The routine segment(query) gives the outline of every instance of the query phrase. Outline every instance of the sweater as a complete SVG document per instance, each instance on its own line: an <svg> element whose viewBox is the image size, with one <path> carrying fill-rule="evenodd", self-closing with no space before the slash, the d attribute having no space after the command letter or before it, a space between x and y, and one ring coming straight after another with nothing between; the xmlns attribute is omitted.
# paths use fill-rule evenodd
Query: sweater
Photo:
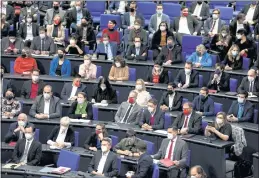
<svg viewBox="0 0 259 178"><path fill-rule="evenodd" d="M20 74L22 74L24 72L29 72L33 70L34 69L38 69L37 64L35 59L31 57L23 58L20 56L16 58L14 65L14 69L15 73Z"/></svg>
<svg viewBox="0 0 259 178"><path fill-rule="evenodd" d="M106 30L105 28L102 32L102 35L106 34L109 35L110 39L110 41L115 42L117 42L117 44L120 44L120 35L118 31L116 30L110 31L110 30L106 28Z"/></svg>
<svg viewBox="0 0 259 178"><path fill-rule="evenodd" d="M122 67L124 68L118 67L120 68L113 66L112 66L110 70L109 76L109 80L118 80L118 78L121 78L121 80L128 80L129 78L129 70L128 66Z"/></svg>

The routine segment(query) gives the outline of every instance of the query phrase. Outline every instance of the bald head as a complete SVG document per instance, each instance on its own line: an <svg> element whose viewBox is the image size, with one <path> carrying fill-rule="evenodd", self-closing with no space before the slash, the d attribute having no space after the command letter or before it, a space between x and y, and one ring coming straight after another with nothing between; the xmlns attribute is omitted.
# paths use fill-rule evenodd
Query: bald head
<svg viewBox="0 0 259 178"><path fill-rule="evenodd" d="M27 115L23 113L22 113L18 115L17 121L25 121L23 122L27 121Z"/></svg>

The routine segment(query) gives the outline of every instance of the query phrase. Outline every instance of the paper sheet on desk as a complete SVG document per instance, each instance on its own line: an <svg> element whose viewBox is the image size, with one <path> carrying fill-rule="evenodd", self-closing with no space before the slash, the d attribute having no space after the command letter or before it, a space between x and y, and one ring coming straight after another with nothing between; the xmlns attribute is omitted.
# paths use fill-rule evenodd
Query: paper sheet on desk
<svg viewBox="0 0 259 178"><path fill-rule="evenodd" d="M100 103L95 103L94 106L104 106L104 107L108 106L108 104Z"/></svg>
<svg viewBox="0 0 259 178"><path fill-rule="evenodd" d="M76 122L85 123L89 123L90 121L91 120L79 119L70 119L70 122Z"/></svg>
<svg viewBox="0 0 259 178"><path fill-rule="evenodd" d="M19 164L11 163L7 163L9 164L5 164L2 168L9 169L13 168L14 169L18 168L20 165Z"/></svg>
<svg viewBox="0 0 259 178"><path fill-rule="evenodd" d="M248 98L257 98L257 96L255 95L249 95Z"/></svg>
<svg viewBox="0 0 259 178"><path fill-rule="evenodd" d="M46 173L50 173L55 169L57 168L48 167L44 167L44 168L39 171L39 172Z"/></svg>
<svg viewBox="0 0 259 178"><path fill-rule="evenodd" d="M154 131L154 132L162 134L167 135L167 131L163 130L158 130Z"/></svg>
<svg viewBox="0 0 259 178"><path fill-rule="evenodd" d="M49 57L49 55L43 55L31 54L32 56L37 57Z"/></svg>

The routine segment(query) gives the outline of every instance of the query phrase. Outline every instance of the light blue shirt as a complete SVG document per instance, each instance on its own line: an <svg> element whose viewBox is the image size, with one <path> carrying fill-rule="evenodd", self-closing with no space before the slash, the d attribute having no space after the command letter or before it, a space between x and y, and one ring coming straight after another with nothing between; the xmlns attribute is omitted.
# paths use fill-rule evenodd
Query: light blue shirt
<svg viewBox="0 0 259 178"><path fill-rule="evenodd" d="M77 12L77 25L81 24L81 20L83 15L82 12L82 10L78 11Z"/></svg>
<svg viewBox="0 0 259 178"><path fill-rule="evenodd" d="M140 49L141 48L136 48L136 55L139 55Z"/></svg>
<svg viewBox="0 0 259 178"><path fill-rule="evenodd" d="M112 60L113 56L111 49L111 48L110 44L106 44L108 45L105 45L105 51L107 55L108 60Z"/></svg>

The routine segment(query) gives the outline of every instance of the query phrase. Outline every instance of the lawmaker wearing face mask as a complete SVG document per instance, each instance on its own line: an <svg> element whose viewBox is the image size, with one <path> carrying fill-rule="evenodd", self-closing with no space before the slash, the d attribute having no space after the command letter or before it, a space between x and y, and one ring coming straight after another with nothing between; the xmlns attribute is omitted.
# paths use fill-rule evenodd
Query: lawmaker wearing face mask
<svg viewBox="0 0 259 178"><path fill-rule="evenodd" d="M142 107L148 106L147 105L148 101L152 98L151 97L150 93L146 91L146 89L144 81L142 79L138 79L136 82L135 89L136 92L138 93L136 103Z"/></svg>
<svg viewBox="0 0 259 178"><path fill-rule="evenodd" d="M229 26L231 36L235 39L236 39L237 31L240 29L245 29L248 35L250 36L251 34L250 26L249 25L245 20L246 17L245 14L241 13L239 13L236 18L232 20Z"/></svg>
<svg viewBox="0 0 259 178"><path fill-rule="evenodd" d="M129 69L126 63L121 56L116 56L114 60L114 63L110 70L109 75L109 80L114 81L127 81L129 78Z"/></svg>
<svg viewBox="0 0 259 178"><path fill-rule="evenodd" d="M12 89L8 89L6 93L5 94L5 98L2 98L1 113L2 118L7 118L11 119L16 116L21 112L21 103L14 98L14 92L13 94Z"/></svg>
<svg viewBox="0 0 259 178"><path fill-rule="evenodd" d="M23 40L19 37L17 35L17 31L10 31L9 29L8 34L8 36L1 39L1 50L2 54L6 53L7 54L20 54L23 48L24 48L24 44Z"/></svg>
<svg viewBox="0 0 259 178"><path fill-rule="evenodd" d="M106 129L104 124L100 124L100 123L96 125L95 130L90 136L88 136L84 144L84 148L89 150L93 151L97 152L96 151L101 149L101 143L103 139L103 138L108 137L108 133Z"/></svg>
<svg viewBox="0 0 259 178"><path fill-rule="evenodd" d="M207 175L203 168L201 166L197 165L198 166L195 166L190 169L189 176L191 178L207 178Z"/></svg>
<svg viewBox="0 0 259 178"><path fill-rule="evenodd" d="M106 34L110 37L110 41L113 42L117 42L115 43L120 44L120 35L116 28L115 27L117 23L115 20L109 20L107 27L109 28L107 28L102 31L102 35Z"/></svg>
<svg viewBox="0 0 259 178"><path fill-rule="evenodd" d="M136 36L134 39L134 44L128 47L126 56L124 57L128 60L145 61L147 60L147 50L148 50L147 46L144 46L141 41L141 38Z"/></svg>
<svg viewBox="0 0 259 178"><path fill-rule="evenodd" d="M36 98L29 112L29 115L37 119L50 119L59 118L61 115L61 107L60 100L58 97L54 96L53 97L52 88L50 85L46 85L43 90L43 94L36 97Z"/></svg>
<svg viewBox="0 0 259 178"><path fill-rule="evenodd" d="M216 122L213 123L212 126L210 126L208 125L205 130L205 136L213 136L225 141L232 141L232 128L230 124L228 123L226 113L222 112L218 112L216 116Z"/></svg>
<svg viewBox="0 0 259 178"><path fill-rule="evenodd" d="M69 117L62 117L60 120L60 126L56 126L51 132L47 139L47 144L50 145L50 148L58 148L60 149L65 148L69 148L74 145L74 131L69 127L70 121Z"/></svg>
<svg viewBox="0 0 259 178"><path fill-rule="evenodd" d="M189 56L187 60L188 62L192 62L195 67L211 67L212 65L212 61L211 56L207 51L204 45L202 44L201 44L196 47L196 52L194 52Z"/></svg>
<svg viewBox="0 0 259 178"><path fill-rule="evenodd" d="M47 30L47 36L51 37L54 41L54 43L58 45L59 46L64 46L65 32L63 25L61 23L61 16L57 14L58 15L55 15L53 19L53 23L49 25L48 24L46 28Z"/></svg>
<svg viewBox="0 0 259 178"><path fill-rule="evenodd" d="M49 75L52 76L56 76L67 77L71 76L71 64L70 60L66 58L65 54L66 54L64 50L60 49L58 49L57 52L57 56L54 57L51 62L50 65Z"/></svg>
<svg viewBox="0 0 259 178"><path fill-rule="evenodd" d="M84 58L84 63L79 66L79 74L81 77L87 79L85 80L89 80L96 79L97 67L92 61L92 57L89 55L85 55Z"/></svg>
<svg viewBox="0 0 259 178"><path fill-rule="evenodd" d="M23 113L20 113L17 118L17 122L10 124L10 126L7 133L4 138L5 143L13 142L17 142L19 139L23 139L24 138L25 128L33 126L34 125L30 123L27 118L27 115Z"/></svg>
<svg viewBox="0 0 259 178"><path fill-rule="evenodd" d="M253 105L251 102L247 101L248 94L247 92L243 90L239 90L238 92L238 96L237 101L233 101L230 108L229 109L227 115L227 120L230 122L247 122L252 121L253 117L254 106Z"/></svg>
<svg viewBox="0 0 259 178"><path fill-rule="evenodd" d="M167 69L164 68L163 65L162 61L155 61L154 66L151 72L149 72L147 79L148 82L155 83L160 83L167 84L169 81L168 73Z"/></svg>
<svg viewBox="0 0 259 178"><path fill-rule="evenodd" d="M19 140L15 146L14 151L12 157L12 161L10 161L17 164L24 165L35 166L39 164L41 160L42 152L42 144L34 139L35 131L36 130L35 127L31 126L24 129L25 137L25 139L23 139Z"/></svg>
<svg viewBox="0 0 259 178"><path fill-rule="evenodd" d="M100 77L99 82L98 82L96 90L94 92L92 99L92 103L96 103L111 104L116 104L117 102L117 95L115 90L114 90L109 82L109 80L105 77Z"/></svg>
<svg viewBox="0 0 259 178"><path fill-rule="evenodd" d="M141 19L137 18L138 19L135 19L133 28L130 30L128 39L129 45L129 46L134 45L134 41L135 37L139 37L141 39L141 43L142 45L147 47L148 45L148 41L147 32L141 27L141 23L142 23Z"/></svg>
<svg viewBox="0 0 259 178"><path fill-rule="evenodd" d="M79 55L83 55L84 53L84 52L77 44L77 38L75 37L71 37L69 43L69 44L65 50L65 52L67 52L69 54Z"/></svg>
<svg viewBox="0 0 259 178"><path fill-rule="evenodd" d="M51 8L47 9L44 19L44 24L45 26L52 25L53 23L53 16L55 21L55 17L58 16L60 17L60 21L59 19L60 23L62 21L64 21L64 16L66 15L66 11L62 10L62 8L60 8L60 6L61 2L57 1L53 1L53 8Z"/></svg>
<svg viewBox="0 0 259 178"><path fill-rule="evenodd" d="M254 98L255 96L259 97L259 77L257 71L254 69L250 69L247 74L247 75L248 76L243 78L241 83L239 87L238 86L238 91L239 91L243 90L248 92L249 97L253 96Z"/></svg>
<svg viewBox="0 0 259 178"><path fill-rule="evenodd" d="M225 70L238 70L242 69L243 59L243 58L240 54L240 52L239 47L235 44L233 44L229 50L223 62L225 65Z"/></svg>

